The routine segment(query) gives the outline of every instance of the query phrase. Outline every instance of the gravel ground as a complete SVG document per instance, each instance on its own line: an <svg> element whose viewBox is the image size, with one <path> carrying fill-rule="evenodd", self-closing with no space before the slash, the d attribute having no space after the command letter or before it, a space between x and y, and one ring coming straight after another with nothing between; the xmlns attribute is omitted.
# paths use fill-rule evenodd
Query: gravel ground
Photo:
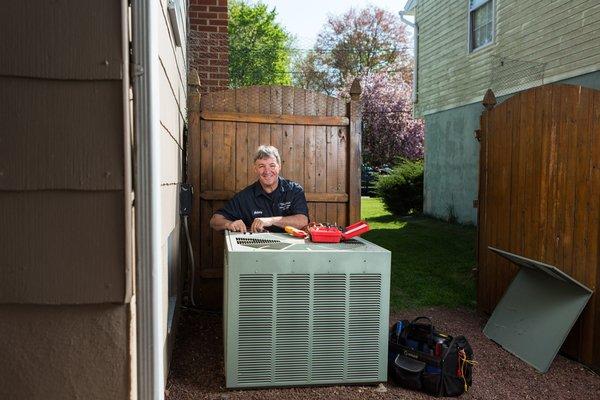
<svg viewBox="0 0 600 400"><path fill-rule="evenodd" d="M475 359L478 363L474 368L474 382L471 390L460 398L466 399L600 399L600 377L582 365L558 355L546 374L540 374L527 364L513 356L485 337L482 332L486 320L472 311L429 308L392 315L390 320L409 319L422 315L431 317L439 330L454 335L465 334L473 348ZM167 400L204 399L232 400L237 399L368 399L430 399L427 395L402 389L390 381L381 386L342 386L233 391L224 388L222 327L221 315L188 310L182 311L167 388Z"/></svg>

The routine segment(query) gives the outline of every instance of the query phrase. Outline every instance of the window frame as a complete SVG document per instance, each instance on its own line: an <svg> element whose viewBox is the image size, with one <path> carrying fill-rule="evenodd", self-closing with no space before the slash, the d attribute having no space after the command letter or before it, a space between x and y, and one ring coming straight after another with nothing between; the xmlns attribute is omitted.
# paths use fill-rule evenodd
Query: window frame
<svg viewBox="0 0 600 400"><path fill-rule="evenodd" d="M468 37L467 49L469 54L476 52L489 46L495 44L496 32L496 0L481 0L481 3L471 8L471 0L467 0ZM482 7L489 3L491 3L492 13L492 27L491 38L490 42L478 47L474 48L473 45L473 34L472 17L473 13Z"/></svg>

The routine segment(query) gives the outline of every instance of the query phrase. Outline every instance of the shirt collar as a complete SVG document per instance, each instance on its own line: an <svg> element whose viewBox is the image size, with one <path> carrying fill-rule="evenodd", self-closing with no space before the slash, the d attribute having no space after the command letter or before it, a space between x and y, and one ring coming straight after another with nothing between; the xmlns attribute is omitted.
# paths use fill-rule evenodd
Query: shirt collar
<svg viewBox="0 0 600 400"><path fill-rule="evenodd" d="M257 180L254 185L254 193L255 197L259 197L261 195L269 196L269 194L265 192L261 185L259 181ZM284 193L285 191L284 185L285 181L280 175L278 178L278 185L274 192Z"/></svg>

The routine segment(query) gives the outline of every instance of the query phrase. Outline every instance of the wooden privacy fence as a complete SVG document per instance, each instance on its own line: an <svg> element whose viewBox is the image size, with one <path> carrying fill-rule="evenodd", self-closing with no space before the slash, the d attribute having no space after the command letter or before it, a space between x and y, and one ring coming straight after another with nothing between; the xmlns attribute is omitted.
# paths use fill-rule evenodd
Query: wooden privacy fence
<svg viewBox="0 0 600 400"><path fill-rule="evenodd" d="M236 193L256 180L253 170L253 157L259 145L268 144L278 147L282 160L281 176L299 183L304 187L309 208L310 221L337 223L344 226L360 218L360 126L359 103L360 87L357 80L352 89L352 100L349 102L304 89L284 86L255 86L210 93L202 96L200 103L192 97L190 101L188 174L195 191L191 227L196 263L196 277L202 282L197 289L205 302L218 303L223 269L223 233L211 231L208 223L211 215Z"/></svg>
<svg viewBox="0 0 600 400"><path fill-rule="evenodd" d="M488 110L483 112L480 122L480 171L478 213L478 306L483 312L491 313L516 273L517 267L489 250L489 245L555 266L595 291L600 287L599 263L600 169L600 91L567 85L547 85L522 92L493 108L494 101L487 101ZM595 293L567 339L563 351L589 365L600 367L600 296ZM489 91L485 98L494 99Z"/></svg>

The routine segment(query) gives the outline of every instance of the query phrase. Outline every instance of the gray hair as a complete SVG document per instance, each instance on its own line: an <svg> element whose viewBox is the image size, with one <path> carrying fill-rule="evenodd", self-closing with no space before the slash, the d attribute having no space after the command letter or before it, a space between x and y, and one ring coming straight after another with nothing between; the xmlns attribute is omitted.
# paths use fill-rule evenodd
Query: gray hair
<svg viewBox="0 0 600 400"><path fill-rule="evenodd" d="M266 145L262 145L258 147L258 148L254 158L254 162L255 162L260 159L270 158L271 157L275 158L279 166L280 164L281 166L281 159L277 148L273 146Z"/></svg>

